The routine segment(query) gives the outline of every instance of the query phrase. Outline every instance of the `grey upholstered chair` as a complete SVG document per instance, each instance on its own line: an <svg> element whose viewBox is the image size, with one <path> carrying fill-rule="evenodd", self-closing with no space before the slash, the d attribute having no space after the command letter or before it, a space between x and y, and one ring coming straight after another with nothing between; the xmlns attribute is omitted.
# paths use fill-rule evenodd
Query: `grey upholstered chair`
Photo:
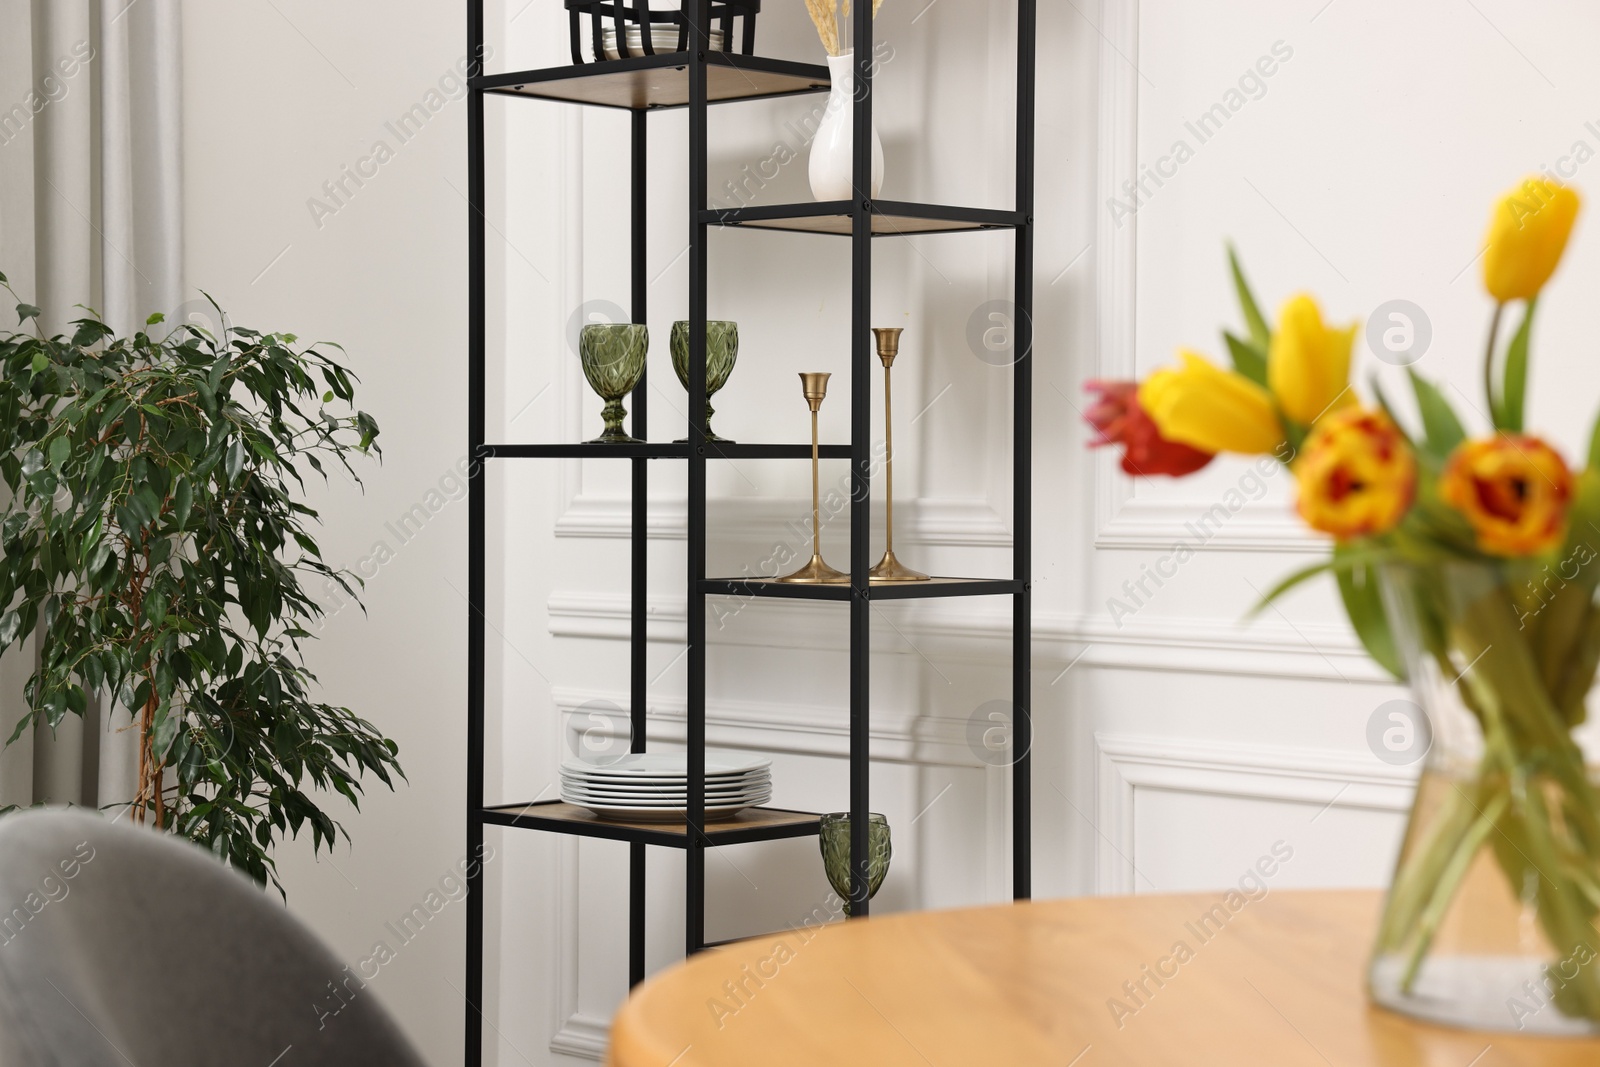
<svg viewBox="0 0 1600 1067"><path fill-rule="evenodd" d="M189 843L82 812L52 810L16 814L0 819L0 1067L184 1067L213 1064L246 1067L354 1064L417 1065L422 1063L369 990L275 899Z"/></svg>

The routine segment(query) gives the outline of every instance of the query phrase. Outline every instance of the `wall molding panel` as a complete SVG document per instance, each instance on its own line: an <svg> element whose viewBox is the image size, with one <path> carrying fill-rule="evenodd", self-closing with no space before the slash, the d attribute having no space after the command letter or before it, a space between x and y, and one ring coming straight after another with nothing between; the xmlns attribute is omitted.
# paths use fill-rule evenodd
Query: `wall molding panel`
<svg viewBox="0 0 1600 1067"><path fill-rule="evenodd" d="M575 1010L566 1017L549 1042L549 1051L562 1055L598 1062L602 1061L609 1046L609 1036L611 1020Z"/></svg>
<svg viewBox="0 0 1600 1067"><path fill-rule="evenodd" d="M1033 656L1036 671L1060 670L1069 664L1107 669L1349 682L1392 686L1393 680L1370 660L1353 633L1344 624L1284 623L1263 618L1246 627L1214 619L1175 619L1138 614L1115 622L1108 616L1035 611ZM893 628L882 627L876 652L934 655L967 662L1000 662L1008 653L1009 615L993 612L948 610L909 610L895 616ZM714 635L717 644L843 652L848 647L838 631L836 605L763 601L731 601L726 628ZM627 595L564 591L549 598L550 634L560 638L619 641L630 639ZM648 632L650 641L681 645L685 638L683 600L664 597L650 599Z"/></svg>
<svg viewBox="0 0 1600 1067"><path fill-rule="evenodd" d="M897 535L903 542L931 545L1010 549L1012 541L1009 519L985 498L910 498L897 501ZM769 545L785 539L790 523L805 526L805 539L809 541L810 499L769 497L711 501L707 507L717 540ZM563 538L626 539L631 536L631 502L627 496L597 496L578 493L571 497L555 525L555 535ZM685 505L681 498L651 499L648 514L649 536L654 540L685 541L687 528ZM881 500L874 503L873 534L880 539L886 531ZM842 516L835 521L841 525L847 520Z"/></svg>
<svg viewBox="0 0 1600 1067"><path fill-rule="evenodd" d="M1140 0L1101 0L1099 25L1098 184L1095 196L1098 303L1096 378L1137 379L1138 321L1138 215L1115 220L1104 206L1111 198L1126 198L1125 185L1139 178L1139 36ZM1288 510L1270 503L1238 511L1212 536L1199 543L1186 527L1222 501L1218 498L1150 498L1150 490L1122 472L1108 449L1094 457L1095 548L1166 551L1181 540L1204 552L1312 553L1323 547L1321 541L1302 526Z"/></svg>
<svg viewBox="0 0 1600 1067"><path fill-rule="evenodd" d="M711 700L707 700L707 740L710 747L838 759L848 758L848 708L842 705ZM871 751L874 762L980 769L987 767L967 745L967 719L923 715L914 710L891 707L874 707ZM609 729L583 709L599 702L627 712L627 692L555 687L550 694L567 727L563 732L570 746L580 734L619 739L627 736L625 718L618 716L618 729ZM647 713L652 741L672 744L686 742L686 703L682 697L652 696ZM573 721L583 712L583 723Z"/></svg>
<svg viewBox="0 0 1600 1067"><path fill-rule="evenodd" d="M1101 894L1124 894L1136 891L1134 814L1137 790L1234 797L1278 802L1397 813L1409 811L1418 769L1390 766L1367 754L1319 749L1245 745L1099 733L1095 734L1097 856L1096 889Z"/></svg>
<svg viewBox="0 0 1600 1067"><path fill-rule="evenodd" d="M1094 542L1095 548L1166 552L1181 543L1198 552L1264 552L1308 555L1326 550L1326 540L1309 531L1286 504L1270 498L1246 503L1245 507L1222 518L1212 509L1228 510L1221 497L1208 500L1142 499L1132 492L1133 481L1113 464L1103 469L1097 461L1097 477L1125 484L1131 490L1125 494L1113 494L1107 517L1098 526Z"/></svg>

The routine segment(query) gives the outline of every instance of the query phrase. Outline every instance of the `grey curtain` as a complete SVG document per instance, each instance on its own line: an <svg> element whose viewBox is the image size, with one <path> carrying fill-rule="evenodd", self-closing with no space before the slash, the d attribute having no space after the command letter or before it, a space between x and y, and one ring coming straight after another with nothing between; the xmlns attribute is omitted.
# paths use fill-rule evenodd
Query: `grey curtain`
<svg viewBox="0 0 1600 1067"><path fill-rule="evenodd" d="M41 306L46 330L63 330L81 304L97 309L119 332L135 329L155 310L171 316L182 304L181 113L181 0L0 0L0 268L21 297ZM101 806L128 801L136 790L137 739L126 709L93 708L82 722L69 715L57 733L21 739L0 755L0 804L67 803ZM13 651L0 664L0 741L7 737L22 711L22 684L34 665L26 655ZM0 319L11 310L0 301Z"/></svg>

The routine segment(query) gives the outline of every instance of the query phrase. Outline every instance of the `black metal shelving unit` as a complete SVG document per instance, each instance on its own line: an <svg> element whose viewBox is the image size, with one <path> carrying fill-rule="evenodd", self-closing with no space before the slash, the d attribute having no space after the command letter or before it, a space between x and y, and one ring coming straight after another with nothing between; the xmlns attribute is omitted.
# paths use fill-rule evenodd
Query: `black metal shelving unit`
<svg viewBox="0 0 1600 1067"><path fill-rule="evenodd" d="M628 842L630 849L630 986L645 976L645 849L652 845L686 851L686 953L712 948L705 938L705 849L728 845L817 834L818 814L771 808L754 809L729 822L705 822L706 605L708 597L780 597L849 602L850 798L853 855L852 912L868 915L866 866L870 779L869 611L872 601L1006 595L1013 603L1012 702L1014 706L1012 782L1013 896L1020 900L1031 896L1030 749L1032 334L1036 0L1018 0L1016 191L1014 209L1002 211L870 199L718 210L708 208L708 117L712 105L828 91L827 68L750 56L751 22L746 23L744 53L711 50L710 31L718 24L731 42L732 19L759 11L759 0L683 0L686 50L584 63L578 41L579 7L598 30L602 19L651 18L647 0L564 0L572 15L573 65L542 70L478 75L468 96L469 266L469 454L479 461L469 487L467 844L475 855L488 825ZM711 227L781 230L848 237L852 256L851 442L822 447L821 456L851 461L850 585L797 586L768 581L709 577L705 566L707 468L720 459L810 459L808 444L732 444L707 441L695 415L689 416L688 443L648 442L648 380L641 380L631 399L633 445L492 443L486 439L486 253L484 103L489 93L627 110L631 113L632 321L647 321L646 199L649 112L677 108L689 110L689 292L690 350L689 413L705 411L708 234ZM647 497L650 462L681 460L688 465L687 586L689 809L683 825L635 824L603 820L562 802L491 805L485 795L486 486L480 472L486 463L540 458L602 458L630 462L632 470L631 722L634 752L646 750ZM870 570L871 430L875 361L871 335L873 239L976 230L1011 230L1015 240L1013 568L1008 579L937 578L929 582L871 585ZM475 866L467 900L466 1064L482 1063L484 961L482 872ZM854 28L857 90L854 106L854 187L870 189L873 29L872 4L861 2ZM484 0L467 0L469 55L485 54Z"/></svg>

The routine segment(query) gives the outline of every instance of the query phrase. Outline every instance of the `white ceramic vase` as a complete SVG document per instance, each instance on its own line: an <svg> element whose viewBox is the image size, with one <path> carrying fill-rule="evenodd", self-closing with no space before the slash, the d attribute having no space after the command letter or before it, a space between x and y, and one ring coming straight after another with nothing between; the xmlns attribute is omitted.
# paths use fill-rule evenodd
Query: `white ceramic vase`
<svg viewBox="0 0 1600 1067"><path fill-rule="evenodd" d="M852 184L853 170L854 63L852 53L828 57L832 87L823 119L811 147L809 178L814 197L819 201L855 200ZM870 196L875 199L881 190L884 168L884 152L875 124L872 133L872 185Z"/></svg>

